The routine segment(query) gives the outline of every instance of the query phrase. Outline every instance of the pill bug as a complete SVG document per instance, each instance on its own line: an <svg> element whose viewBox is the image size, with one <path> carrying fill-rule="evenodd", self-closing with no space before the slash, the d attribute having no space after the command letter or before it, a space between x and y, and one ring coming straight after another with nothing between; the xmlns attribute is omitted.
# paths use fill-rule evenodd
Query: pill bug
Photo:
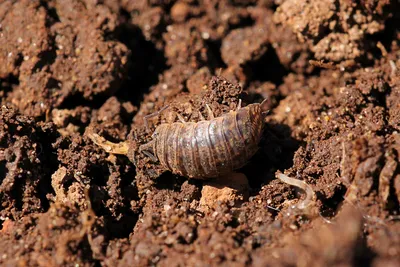
<svg viewBox="0 0 400 267"><path fill-rule="evenodd" d="M258 149L258 144L261 138L264 122L265 113L262 107L265 102L247 105L246 107L241 107L241 101L239 101L238 107L218 117L215 118L210 108L206 105L209 115L209 120L203 120L196 122L185 122L183 118L178 114L180 122L168 123L163 123L157 126L152 136L152 140L147 143L140 146L138 151L150 157L154 161L158 161L163 168L169 170L173 173L192 178L201 179L221 176L232 171L244 166L255 153ZM115 144L108 141L94 133L88 133L92 141L110 153L127 155L129 152L128 146L126 142ZM159 111L145 117L145 124L147 128L147 119L157 115L167 107L165 107Z"/></svg>
<svg viewBox="0 0 400 267"><path fill-rule="evenodd" d="M143 152L154 160L158 160L162 167L169 170L173 173L192 178L204 178L217 177L244 166L252 156L256 153L262 133L264 122L264 114L262 108L262 104L251 104L245 107L241 107L240 101L237 109L224 114L218 117L214 117L211 110L207 106L211 119L194 122L184 122L181 117L181 122L167 123L160 124L153 133L151 141L139 147L139 152Z"/></svg>

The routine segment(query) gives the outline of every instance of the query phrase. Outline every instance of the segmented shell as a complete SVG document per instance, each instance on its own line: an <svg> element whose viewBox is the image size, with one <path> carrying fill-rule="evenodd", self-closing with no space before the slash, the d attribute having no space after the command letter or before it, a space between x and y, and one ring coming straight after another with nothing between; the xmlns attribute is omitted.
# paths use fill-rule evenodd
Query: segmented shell
<svg viewBox="0 0 400 267"><path fill-rule="evenodd" d="M179 122L171 123L165 123L158 126L153 134L152 146L153 152L162 166L174 173L191 178L203 178L216 177L241 167L246 164L251 157L256 153L261 136L264 122L264 117L261 109L260 104L250 104L248 106L226 113L219 117L204 121L183 123Z"/></svg>

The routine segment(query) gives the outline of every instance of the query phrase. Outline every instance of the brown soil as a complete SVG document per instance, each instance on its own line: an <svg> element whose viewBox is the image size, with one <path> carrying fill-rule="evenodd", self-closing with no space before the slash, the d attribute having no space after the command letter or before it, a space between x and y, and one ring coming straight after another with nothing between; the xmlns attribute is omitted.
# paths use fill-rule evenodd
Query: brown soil
<svg viewBox="0 0 400 267"><path fill-rule="evenodd" d="M349 1L345 0L208 0L118 0L47 0L5 0L0 3L0 199L0 266L217 266L400 266L400 6L396 0ZM206 104L210 106L216 116L235 108L240 98L246 104L267 100L269 111L259 151L243 168L228 176L212 180L191 180L171 174L138 150L139 146L151 140L151 133L160 123L177 121L177 112L187 120L195 122L208 115ZM108 154L87 137L91 130L113 142L129 141L129 157ZM316 195L305 209L299 209L305 192L274 178L278 171L309 184ZM144 127L143 118L167 105L168 109L150 120L149 130Z"/></svg>

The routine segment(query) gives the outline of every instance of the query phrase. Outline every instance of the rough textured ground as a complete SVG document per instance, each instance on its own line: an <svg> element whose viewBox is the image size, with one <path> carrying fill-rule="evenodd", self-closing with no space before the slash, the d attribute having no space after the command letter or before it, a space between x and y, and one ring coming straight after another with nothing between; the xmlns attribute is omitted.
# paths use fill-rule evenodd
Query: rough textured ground
<svg viewBox="0 0 400 267"><path fill-rule="evenodd" d="M294 1L290 0L170 0L166 1L146 0L47 0L5 0L0 3L0 228L0 266L210 266L398 266L400 262L400 33L400 6L396 0L371 0L358 2L343 0ZM151 139L151 133L160 123L177 121L177 111L188 121L198 121L202 115L207 118L206 103L212 108L216 116L235 108L240 98L246 104L267 100L269 111L259 151L245 167L227 176L212 180L188 180L165 171L137 148ZM87 137L91 130L113 142L129 141L129 157L108 154ZM305 192L274 178L277 172L305 181L316 194L304 210L299 208ZM144 128L143 117L166 106L170 108L151 120L149 129Z"/></svg>

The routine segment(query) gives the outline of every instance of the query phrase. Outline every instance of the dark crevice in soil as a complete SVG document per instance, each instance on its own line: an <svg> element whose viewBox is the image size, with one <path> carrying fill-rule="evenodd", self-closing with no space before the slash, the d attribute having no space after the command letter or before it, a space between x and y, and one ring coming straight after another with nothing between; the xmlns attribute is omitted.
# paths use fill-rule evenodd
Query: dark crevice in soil
<svg viewBox="0 0 400 267"><path fill-rule="evenodd" d="M53 25L58 22L60 22L60 19L57 13L57 10L53 7L49 7L48 2L49 1L45 1L41 0L40 3L40 5L44 7L46 9L48 17L46 21L46 26L50 28Z"/></svg>
<svg viewBox="0 0 400 267"><path fill-rule="evenodd" d="M355 252L356 253L352 263L354 267L355 266L364 266L368 267L373 266L373 262L374 258L376 258L377 255L369 248L368 249L367 241L364 236L359 243Z"/></svg>
<svg viewBox="0 0 400 267"><path fill-rule="evenodd" d="M342 184L338 190L337 188L333 196L328 199L323 195L317 192L317 197L323 204L321 208L320 207L320 212L321 216L329 218L333 217L338 214L337 213L340 207L344 202L345 201L344 197L348 188L343 185Z"/></svg>
<svg viewBox="0 0 400 267"><path fill-rule="evenodd" d="M53 148L52 143L54 143L58 137L58 132L44 132L40 131L38 134L38 139L37 154L41 161L46 167L45 172L38 182L38 189L37 196L40 200L42 209L45 211L49 210L50 204L49 199L46 197L49 195L55 195L54 189L51 184L52 179L51 176L58 168L58 163L57 153L55 149Z"/></svg>
<svg viewBox="0 0 400 267"><path fill-rule="evenodd" d="M137 105L138 106L143 99L144 95L148 93L151 86L157 84L160 74L167 69L166 60L163 51L158 50L152 42L146 40L140 28L131 24L125 24L115 31L120 32L119 40L127 46L131 50L129 74L129 78L121 85L121 89L117 92L117 96L125 100L131 101L133 105Z"/></svg>
<svg viewBox="0 0 400 267"><path fill-rule="evenodd" d="M181 187L181 186L186 180L185 178L177 175L171 174L171 173L167 171L160 176L155 180L154 186L159 190L167 189L176 191L180 191Z"/></svg>
<svg viewBox="0 0 400 267"><path fill-rule="evenodd" d="M36 197L40 199L41 205L41 206L45 212L46 211L49 209L50 205L50 203L47 197L48 194L55 195L55 193L52 187L51 186L51 177L47 178L49 179L42 179L39 183L38 187L39 187Z"/></svg>
<svg viewBox="0 0 400 267"><path fill-rule="evenodd" d="M24 58L22 54L23 53L18 53L17 57L18 56L15 62L15 66L19 67L19 65L20 67L22 63L24 59Z"/></svg>
<svg viewBox="0 0 400 267"><path fill-rule="evenodd" d="M273 125L269 124L266 128L262 139L259 145L260 149L257 153L241 171L249 178L249 183L253 190L257 189L261 189L262 186L275 178L275 171L279 170L281 172L293 166L293 158L294 154L301 145L299 141L290 137L291 129L286 125Z"/></svg>
<svg viewBox="0 0 400 267"><path fill-rule="evenodd" d="M214 60L215 60L215 65L212 69L211 67L211 73L219 73L217 72L221 69L225 69L227 67L222 58L221 53L221 41L219 40L215 41L210 41L206 42L206 43L210 50Z"/></svg>
<svg viewBox="0 0 400 267"><path fill-rule="evenodd" d="M123 217L117 220L113 219L113 217L111 216L106 216L105 223L107 231L111 240L114 239L128 238L131 235L134 228L139 218L139 214L141 214L141 212L139 213L135 213L129 210L125 210L124 213Z"/></svg>
<svg viewBox="0 0 400 267"><path fill-rule="evenodd" d="M4 79L0 79L0 93L2 97L6 96L7 93L12 90L14 86L18 86L19 84L19 80L17 76L10 74L5 78Z"/></svg>
<svg viewBox="0 0 400 267"><path fill-rule="evenodd" d="M230 28L230 30L234 30L240 28L250 27L254 25L255 24L255 20L250 16L249 16L245 18L243 18L241 19L241 23L236 25L232 25Z"/></svg>
<svg viewBox="0 0 400 267"><path fill-rule="evenodd" d="M288 73L288 72L281 63L275 51L272 47L269 47L267 52L260 59L253 63L248 64L248 68L252 70L252 80L257 81L270 81L277 86L281 85L283 83L283 79Z"/></svg>
<svg viewBox="0 0 400 267"><path fill-rule="evenodd" d="M7 175L8 169L7 170L6 165L7 161L6 160L2 160L1 162L0 160L0 184L2 183L4 179Z"/></svg>
<svg viewBox="0 0 400 267"><path fill-rule="evenodd" d="M14 186L12 191L11 191L9 195L11 199L12 199L15 201L14 208L15 206L15 211L19 212L22 211L23 205L23 199L25 188L25 186L24 181L18 180L14 183ZM11 219L15 220L18 218L13 218Z"/></svg>
<svg viewBox="0 0 400 267"><path fill-rule="evenodd" d="M49 51L45 51L39 54L38 58L40 59L35 65L32 69L33 74L34 73L39 71L43 69L42 68L48 65L52 65L55 61L57 57L56 51L55 50L51 50Z"/></svg>
<svg viewBox="0 0 400 267"><path fill-rule="evenodd" d="M80 94L73 94L65 98L61 105L56 108L61 109L73 109L78 106L89 106L94 109L98 109L104 104L108 97L108 96L101 95L95 96L91 99L87 99L85 98Z"/></svg>
<svg viewBox="0 0 400 267"><path fill-rule="evenodd" d="M394 38L395 39L396 38L396 34L398 34L400 27L400 17L399 12L394 12L392 17L385 21L385 27L384 31L376 33L369 38L375 42L381 42L382 44L388 52L391 52L391 46ZM393 1L393 10L399 10L400 8L400 3L397 1ZM381 51L376 48L375 51L376 51L375 55L382 55Z"/></svg>

